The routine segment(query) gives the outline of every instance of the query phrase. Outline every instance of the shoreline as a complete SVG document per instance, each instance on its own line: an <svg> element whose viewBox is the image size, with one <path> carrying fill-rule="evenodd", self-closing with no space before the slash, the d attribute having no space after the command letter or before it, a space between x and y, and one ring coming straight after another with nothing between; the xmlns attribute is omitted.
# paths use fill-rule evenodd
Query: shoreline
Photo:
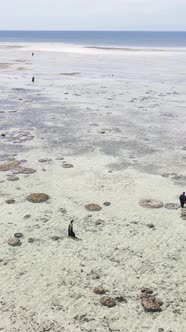
<svg viewBox="0 0 186 332"><path fill-rule="evenodd" d="M66 52L79 52L83 53L84 50L93 50L123 52L145 52L143 53L150 52L155 52L160 53L162 52L169 53L175 52L175 53L179 52L184 53L186 52L186 47L163 47L141 46L124 46L126 45L121 46L93 45L88 45L59 42L47 42L43 41L43 42L39 41L29 42L4 42L0 41L0 48L18 48L26 50L33 49L40 51Z"/></svg>

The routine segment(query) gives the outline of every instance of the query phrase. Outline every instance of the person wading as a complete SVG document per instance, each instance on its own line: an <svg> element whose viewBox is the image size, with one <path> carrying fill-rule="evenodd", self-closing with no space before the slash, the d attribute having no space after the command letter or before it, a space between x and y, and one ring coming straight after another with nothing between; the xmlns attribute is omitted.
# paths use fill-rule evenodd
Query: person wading
<svg viewBox="0 0 186 332"><path fill-rule="evenodd" d="M68 228L68 236L71 237L76 238L75 234L73 230L73 224L74 220L71 220Z"/></svg>
<svg viewBox="0 0 186 332"><path fill-rule="evenodd" d="M185 192L183 192L180 196L179 198L181 207L184 208L184 203L185 205L186 199Z"/></svg>

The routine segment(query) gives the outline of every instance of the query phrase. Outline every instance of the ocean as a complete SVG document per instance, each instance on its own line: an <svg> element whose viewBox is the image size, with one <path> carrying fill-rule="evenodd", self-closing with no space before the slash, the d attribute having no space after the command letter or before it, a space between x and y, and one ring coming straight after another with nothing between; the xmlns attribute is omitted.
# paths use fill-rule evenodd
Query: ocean
<svg viewBox="0 0 186 332"><path fill-rule="evenodd" d="M0 42L2 43L6 42L7 43L43 43L59 43L92 46L117 47L151 47L182 48L186 48L186 32L146 32L124 31L0 31Z"/></svg>

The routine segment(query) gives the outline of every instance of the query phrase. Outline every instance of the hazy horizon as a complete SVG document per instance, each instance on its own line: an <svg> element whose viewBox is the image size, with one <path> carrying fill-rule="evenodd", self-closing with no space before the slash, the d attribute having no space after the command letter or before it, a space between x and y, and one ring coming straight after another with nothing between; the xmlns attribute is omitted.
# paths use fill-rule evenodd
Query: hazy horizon
<svg viewBox="0 0 186 332"><path fill-rule="evenodd" d="M27 31L34 32L48 32L46 31L53 32L140 32L149 32L154 33L152 32L159 33L157 32L162 33L160 32L167 33L175 32L182 33L182 32L185 33L186 31L186 30L95 30L77 30L63 29L59 30L49 29L0 29L0 31L4 31L4 32L8 31L27 32Z"/></svg>
<svg viewBox="0 0 186 332"><path fill-rule="evenodd" d="M0 23L0 30L43 31L132 31L186 31L186 22L185 18L186 8L186 0L177 0L176 2L172 0L157 0L155 3L154 0L108 0L96 0L92 3L88 3L87 0L53 0L51 3L51 0L7 0L1 4Z"/></svg>

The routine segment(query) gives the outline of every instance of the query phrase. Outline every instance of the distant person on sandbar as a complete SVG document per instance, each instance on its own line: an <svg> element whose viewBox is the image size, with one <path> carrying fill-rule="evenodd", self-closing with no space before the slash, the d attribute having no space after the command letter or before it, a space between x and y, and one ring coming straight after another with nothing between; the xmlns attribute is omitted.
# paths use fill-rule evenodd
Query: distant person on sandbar
<svg viewBox="0 0 186 332"><path fill-rule="evenodd" d="M184 203L185 205L186 199L185 192L183 192L180 196L179 198L181 207L184 208Z"/></svg>
<svg viewBox="0 0 186 332"><path fill-rule="evenodd" d="M32 53L32 56L34 56L34 53Z"/></svg>
<svg viewBox="0 0 186 332"><path fill-rule="evenodd" d="M69 237L76 238L76 236L73 230L73 224L74 220L71 220L68 228L68 235Z"/></svg>
<svg viewBox="0 0 186 332"><path fill-rule="evenodd" d="M32 77L32 82L36 81L35 80L35 77Z"/></svg>

